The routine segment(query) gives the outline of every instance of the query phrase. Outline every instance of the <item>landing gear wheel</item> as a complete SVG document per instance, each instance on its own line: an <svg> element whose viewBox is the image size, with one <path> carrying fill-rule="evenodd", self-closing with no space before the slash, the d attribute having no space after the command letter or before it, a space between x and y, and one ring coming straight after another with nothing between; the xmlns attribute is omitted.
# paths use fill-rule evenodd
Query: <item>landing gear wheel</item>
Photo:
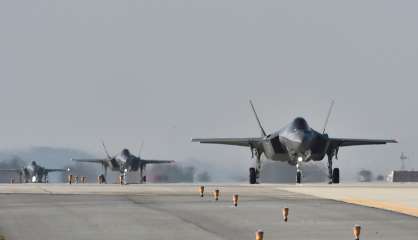
<svg viewBox="0 0 418 240"><path fill-rule="evenodd" d="M337 184L340 183L340 175L339 168L334 168L332 174L332 182L333 184Z"/></svg>
<svg viewBox="0 0 418 240"><path fill-rule="evenodd" d="M296 178L297 185L298 184L300 184L301 183L302 175L300 171L297 171Z"/></svg>
<svg viewBox="0 0 418 240"><path fill-rule="evenodd" d="M99 177L99 183L101 184L105 184L106 182L106 180L105 175L101 174Z"/></svg>
<svg viewBox="0 0 418 240"><path fill-rule="evenodd" d="M252 184L256 184L256 172L255 168L250 168L249 171L249 183Z"/></svg>

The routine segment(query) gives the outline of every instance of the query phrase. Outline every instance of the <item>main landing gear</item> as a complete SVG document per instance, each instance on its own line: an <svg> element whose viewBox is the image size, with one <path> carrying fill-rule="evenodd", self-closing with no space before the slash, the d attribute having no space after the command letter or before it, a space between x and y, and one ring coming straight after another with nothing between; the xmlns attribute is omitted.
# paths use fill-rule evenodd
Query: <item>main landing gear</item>
<svg viewBox="0 0 418 240"><path fill-rule="evenodd" d="M249 183L252 184L256 184L257 181L256 172L255 168L250 168L249 171Z"/></svg>
<svg viewBox="0 0 418 240"><path fill-rule="evenodd" d="M106 178L104 174L102 174L98 176L98 183L101 184L105 184L106 182Z"/></svg>
<svg viewBox="0 0 418 240"><path fill-rule="evenodd" d="M106 184L107 182L107 178L108 166L106 165L102 165L103 167L104 173L98 176L98 183L101 184Z"/></svg>
<svg viewBox="0 0 418 240"><path fill-rule="evenodd" d="M145 165L141 165L143 166L140 166L139 171L140 178L140 182L139 183L141 184L146 183L147 180L145 175L144 174L145 169Z"/></svg>
<svg viewBox="0 0 418 240"><path fill-rule="evenodd" d="M333 170L332 163L332 159L333 155L329 154L328 157L328 170L329 184L336 184L340 183L340 173L339 168L334 168Z"/></svg>
<svg viewBox="0 0 418 240"><path fill-rule="evenodd" d="M255 156L256 158L256 166L249 169L249 183L252 184L258 184L259 182L260 175L261 169L261 152L254 148L255 149L251 149L253 157Z"/></svg>

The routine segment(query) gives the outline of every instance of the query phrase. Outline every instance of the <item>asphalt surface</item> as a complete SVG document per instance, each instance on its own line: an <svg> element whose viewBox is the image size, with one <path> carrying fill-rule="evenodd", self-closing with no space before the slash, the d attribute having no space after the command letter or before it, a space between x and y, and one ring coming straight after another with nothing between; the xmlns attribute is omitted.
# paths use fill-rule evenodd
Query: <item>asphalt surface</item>
<svg viewBox="0 0 418 240"><path fill-rule="evenodd" d="M144 186L142 191L130 191L107 194L100 194L100 189L110 188L107 186L88 186L96 189L96 193L82 194L26 193L0 194L0 231L8 240L85 239L203 239L255 239L255 230L264 229L264 239L353 239L352 226L359 223L362 227L361 239L418 239L418 218L384 210L354 205L332 200L328 200L267 186L220 186L221 195L217 203L210 194L217 186L207 186L205 198L200 198L195 185L174 185ZM286 224L282 219L281 210L284 206L290 208L289 220ZM234 193L240 194L238 207L232 207L231 198ZM129 186L116 186L125 189Z"/></svg>

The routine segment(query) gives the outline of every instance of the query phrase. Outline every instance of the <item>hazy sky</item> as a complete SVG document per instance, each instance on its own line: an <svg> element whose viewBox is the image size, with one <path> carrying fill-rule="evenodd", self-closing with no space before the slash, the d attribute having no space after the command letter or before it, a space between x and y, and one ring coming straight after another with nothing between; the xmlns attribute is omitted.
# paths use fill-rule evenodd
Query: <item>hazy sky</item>
<svg viewBox="0 0 418 240"><path fill-rule="evenodd" d="M414 154L418 133L416 127L418 120L417 106L418 48L418 3L414 1L175 1L4 1L0 1L0 122L0 149L6 150L26 148L32 146L64 146L83 149L98 155L103 153L99 142L104 139L113 153L125 146L136 152L141 141L145 140L144 156L184 160L192 157L245 171L251 163L249 150L245 148L190 143L191 137L238 137L259 136L259 131L248 105L248 99L253 99L266 130L271 131L277 130L297 116L305 116L312 127L321 130L330 100L335 98L336 104L327 132L334 137L397 138L401 143L396 145L345 148L341 150L338 165L346 171L375 167L381 172L399 166L399 152L404 151L412 158L418 158L418 153ZM411 168L413 161L407 162Z"/></svg>

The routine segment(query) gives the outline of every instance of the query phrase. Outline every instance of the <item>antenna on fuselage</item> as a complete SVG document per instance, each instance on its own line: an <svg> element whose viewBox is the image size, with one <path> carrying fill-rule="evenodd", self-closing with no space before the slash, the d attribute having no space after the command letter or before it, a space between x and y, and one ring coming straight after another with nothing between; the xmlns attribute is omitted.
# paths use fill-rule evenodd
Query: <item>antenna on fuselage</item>
<svg viewBox="0 0 418 240"><path fill-rule="evenodd" d="M324 124L323 131L322 133L325 134L327 125L331 114L332 112L333 107L335 103L334 99L333 101L332 99L331 104L328 111L326 119Z"/></svg>
<svg viewBox="0 0 418 240"><path fill-rule="evenodd" d="M254 106L251 99L250 101L249 99L249 102L250 104L256 119L258 123L259 127L261 131L262 136L267 136L267 135L263 128L256 112Z"/></svg>

